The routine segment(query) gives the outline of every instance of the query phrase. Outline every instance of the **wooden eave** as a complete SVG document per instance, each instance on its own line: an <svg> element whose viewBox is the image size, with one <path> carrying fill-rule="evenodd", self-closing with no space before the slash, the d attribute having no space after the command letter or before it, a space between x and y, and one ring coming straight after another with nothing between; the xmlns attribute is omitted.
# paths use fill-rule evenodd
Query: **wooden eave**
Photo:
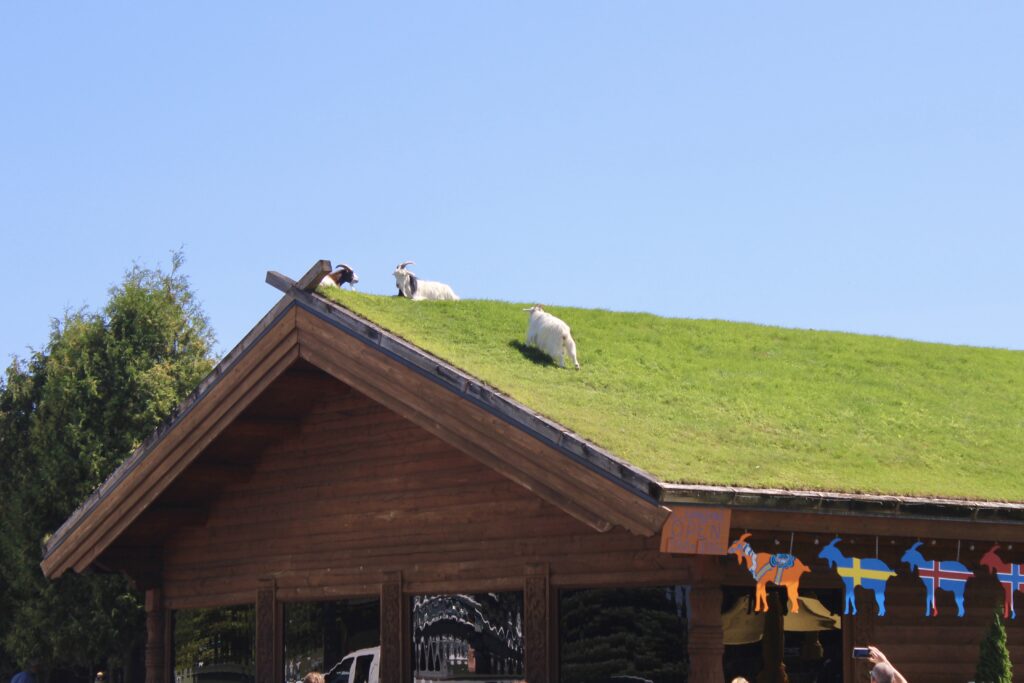
<svg viewBox="0 0 1024 683"><path fill-rule="evenodd" d="M301 359L363 393L601 532L618 525L645 537L658 533L669 512L659 504L659 483L650 475L576 437L564 428L532 412L449 365L307 290L319 282L312 269L299 284L273 273L267 280L285 290L285 296L177 409L55 532L45 545L41 567L47 578L56 579L69 569L81 572L92 566L103 567L98 561L113 544L275 380Z"/></svg>
<svg viewBox="0 0 1024 683"><path fill-rule="evenodd" d="M1024 504L1019 503L913 496L755 488L749 487L662 483L661 502L667 506L701 506L728 507L732 512L735 526L748 527L771 522L773 518L784 519L785 530L883 533L940 538L969 538L1018 542L1024 535Z"/></svg>

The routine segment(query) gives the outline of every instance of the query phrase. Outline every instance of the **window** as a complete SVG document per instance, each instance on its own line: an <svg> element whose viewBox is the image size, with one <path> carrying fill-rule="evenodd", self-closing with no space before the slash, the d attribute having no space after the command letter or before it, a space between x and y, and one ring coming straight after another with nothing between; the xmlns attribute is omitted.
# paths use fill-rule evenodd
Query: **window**
<svg viewBox="0 0 1024 683"><path fill-rule="evenodd" d="M370 677L371 666L374 658L373 655L364 655L357 658L352 683L369 683Z"/></svg>
<svg viewBox="0 0 1024 683"><path fill-rule="evenodd" d="M372 660L374 649L379 657L379 599L375 597L326 602L286 603L284 607L284 673L286 682L300 681L310 671L324 672L327 683L352 683L352 664L359 655L368 655Z"/></svg>
<svg viewBox="0 0 1024 683"><path fill-rule="evenodd" d="M412 629L413 679L446 680L485 677L489 681L521 681L523 676L524 641L523 634L523 594L519 592L435 595L413 596L411 625Z"/></svg>
<svg viewBox="0 0 1024 683"><path fill-rule="evenodd" d="M559 593L559 638L560 680L564 683L684 683L687 679L687 634L685 589L681 585L671 587L568 590Z"/></svg>
<svg viewBox="0 0 1024 683"><path fill-rule="evenodd" d="M179 610L174 612L173 641L175 682L180 683L204 683L228 681L235 683L255 683L255 609L253 605L211 609Z"/></svg>

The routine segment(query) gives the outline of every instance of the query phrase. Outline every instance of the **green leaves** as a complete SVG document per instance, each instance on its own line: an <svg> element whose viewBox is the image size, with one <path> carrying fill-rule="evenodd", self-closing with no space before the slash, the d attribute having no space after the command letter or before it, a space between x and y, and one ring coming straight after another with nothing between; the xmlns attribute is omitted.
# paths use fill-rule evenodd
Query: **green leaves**
<svg viewBox="0 0 1024 683"><path fill-rule="evenodd" d="M1007 636L1005 628L1002 622L1000 605L995 611L993 621L987 631L980 645L980 652L975 677L976 683L1012 683L1012 665L1007 645Z"/></svg>
<svg viewBox="0 0 1024 683"><path fill-rule="evenodd" d="M171 411L211 369L212 333L181 269L181 254L174 254L171 272L133 266L110 292L110 298L101 312L69 311L53 323L47 346L24 362L15 358L0 385L0 518L0 663L39 658L45 670L124 665L141 644L144 631L140 601L121 576L66 576L54 583L47 582L39 568L42 537L53 532Z"/></svg>

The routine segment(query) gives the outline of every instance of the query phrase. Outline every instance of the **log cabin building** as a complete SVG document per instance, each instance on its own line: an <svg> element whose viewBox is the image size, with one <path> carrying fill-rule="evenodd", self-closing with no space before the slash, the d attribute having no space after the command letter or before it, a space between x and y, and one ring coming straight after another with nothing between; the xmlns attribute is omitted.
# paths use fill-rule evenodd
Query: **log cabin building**
<svg viewBox="0 0 1024 683"><path fill-rule="evenodd" d="M668 681L719 682L741 674L753 680L776 648L793 681L865 681L869 665L849 657L853 645L877 644L913 683L972 680L980 640L1004 591L977 559L996 543L1005 561L1024 564L1024 503L899 495L815 492L665 481L314 291L328 263L320 262L297 282L272 272L267 279L285 295L166 422L48 540L41 569L54 581L67 571L123 572L144 592L147 615L146 674L147 682L245 680L273 683L300 678L305 668L330 669L337 681L511 680L639 683ZM754 549L792 554L812 569L801 577L799 613L771 586L769 616L752 611L754 577L726 547L745 533ZM958 617L950 593L938 592L937 616L925 616L925 584L900 562L907 549L918 542L927 558L959 559L976 573L966 584L966 616ZM864 585L855 591L857 614L844 614L844 580L818 555L837 536L846 555L881 559L897 573L888 582L884 617ZM189 644L227 608L237 642L217 641L224 662L188 660ZM1014 665L1024 672L1024 618L1006 623Z"/></svg>

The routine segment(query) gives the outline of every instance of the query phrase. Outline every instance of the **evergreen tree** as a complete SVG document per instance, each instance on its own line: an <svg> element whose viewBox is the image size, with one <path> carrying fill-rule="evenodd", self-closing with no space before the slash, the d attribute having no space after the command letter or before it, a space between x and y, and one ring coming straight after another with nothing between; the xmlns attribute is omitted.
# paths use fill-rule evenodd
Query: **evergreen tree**
<svg viewBox="0 0 1024 683"><path fill-rule="evenodd" d="M980 652L975 677L976 683L1012 683L1012 666L1007 645L1007 637L1000 612L1000 608L996 608L993 620L980 644Z"/></svg>
<svg viewBox="0 0 1024 683"><path fill-rule="evenodd" d="M14 359L0 384L0 529L0 664L9 667L35 658L42 665L41 681L58 675L63 681L86 676L97 667L123 668L140 655L145 631L140 599L121 576L67 574L55 583L44 578L39 567L45 535L54 531L211 370L212 333L183 273L181 254L175 254L170 272L133 267L111 292L108 302L101 312L73 311L54 321L47 346L24 361Z"/></svg>

